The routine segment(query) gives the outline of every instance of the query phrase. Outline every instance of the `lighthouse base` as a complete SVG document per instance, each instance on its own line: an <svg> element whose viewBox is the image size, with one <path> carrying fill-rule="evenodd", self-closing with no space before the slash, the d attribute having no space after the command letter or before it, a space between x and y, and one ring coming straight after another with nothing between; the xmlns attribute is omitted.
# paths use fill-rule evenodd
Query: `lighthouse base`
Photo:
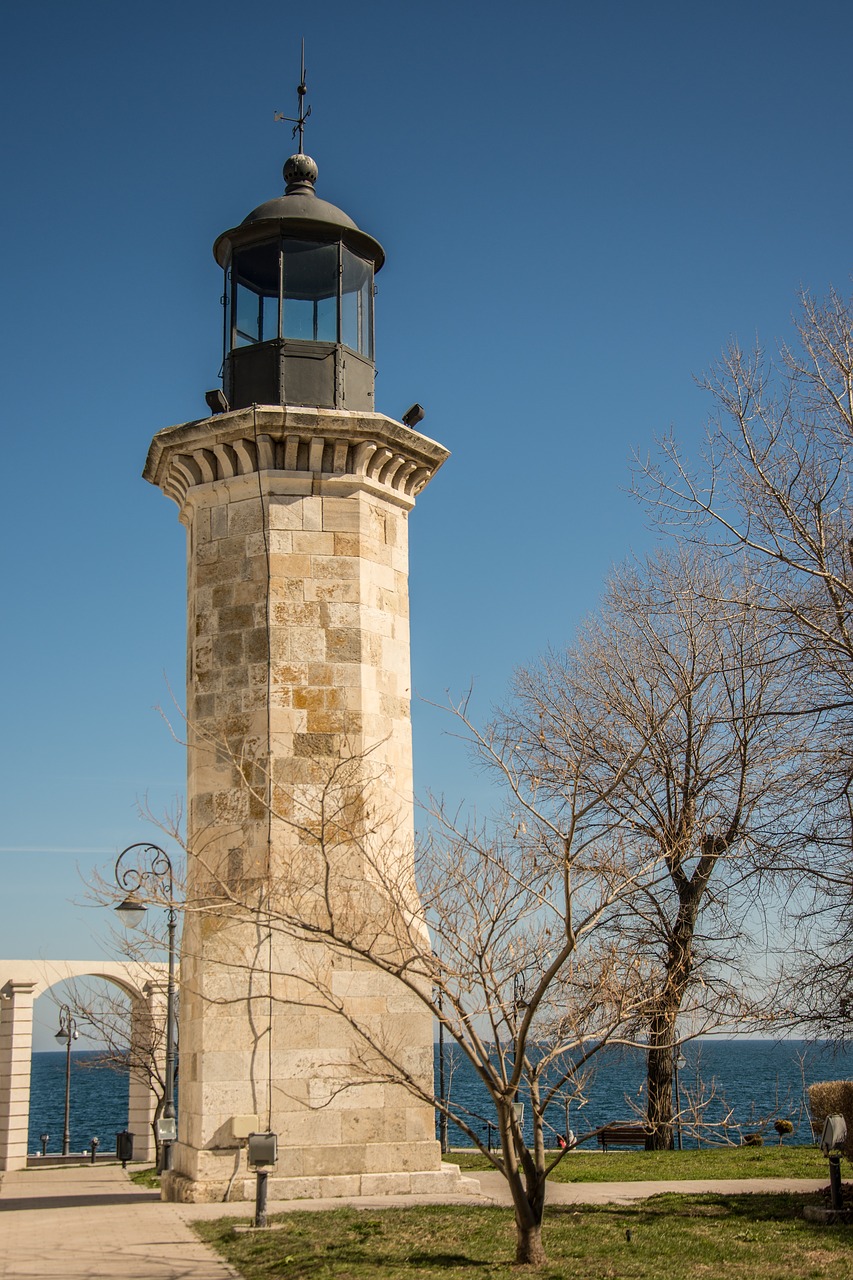
<svg viewBox="0 0 853 1280"><path fill-rule="evenodd" d="M380 1195L425 1196L479 1195L479 1184L475 1179L463 1176L458 1166L444 1163L436 1170L292 1177L269 1175L268 1196L271 1201L307 1200L368 1197ZM233 1180L201 1182L173 1172L164 1173L162 1181L162 1199L169 1201L193 1204L232 1202L254 1202L256 1192L256 1179L244 1169Z"/></svg>

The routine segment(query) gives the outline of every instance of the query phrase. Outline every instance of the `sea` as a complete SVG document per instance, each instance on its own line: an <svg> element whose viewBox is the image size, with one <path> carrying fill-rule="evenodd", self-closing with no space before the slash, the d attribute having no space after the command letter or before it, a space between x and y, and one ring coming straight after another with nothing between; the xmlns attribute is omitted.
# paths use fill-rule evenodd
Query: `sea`
<svg viewBox="0 0 853 1280"><path fill-rule="evenodd" d="M78 1153L89 1148L92 1138L98 1136L101 1151L115 1150L115 1135L128 1127L128 1077L125 1071L99 1065L102 1054L97 1051L72 1051L69 1097L70 1151ZM32 1056L28 1150L34 1154L42 1151L41 1135L47 1134L46 1153L60 1154L63 1140L66 1072L66 1049L56 1052L34 1052Z"/></svg>
<svg viewBox="0 0 853 1280"><path fill-rule="evenodd" d="M812 1141L805 1090L809 1084L825 1080L853 1078L853 1049L842 1051L825 1044L793 1040L721 1040L705 1038L683 1046L684 1064L678 1074L684 1147L738 1140L744 1133L764 1131L766 1141L777 1141L771 1125L776 1119L791 1120L794 1133L784 1141L803 1144ZM641 1050L616 1049L602 1052L595 1072L585 1083L582 1097L554 1105L546 1117L555 1141L569 1129L578 1137L607 1122L640 1122L644 1105L644 1062ZM102 1152L114 1149L115 1135L127 1128L127 1073L100 1065L97 1050L72 1052L70 1091L70 1151L86 1151L93 1137L98 1136ZM35 1052L32 1057L29 1150L35 1154L41 1150L41 1135L47 1134L47 1154L61 1152L64 1121L66 1052ZM495 1140L495 1112L484 1087L457 1049L445 1045L445 1089L453 1106L464 1107L471 1128L486 1142ZM471 1146L471 1138L451 1123L448 1135L451 1146ZM532 1136L528 1106L523 1122L527 1137ZM435 1046L436 1088L439 1080L439 1046Z"/></svg>

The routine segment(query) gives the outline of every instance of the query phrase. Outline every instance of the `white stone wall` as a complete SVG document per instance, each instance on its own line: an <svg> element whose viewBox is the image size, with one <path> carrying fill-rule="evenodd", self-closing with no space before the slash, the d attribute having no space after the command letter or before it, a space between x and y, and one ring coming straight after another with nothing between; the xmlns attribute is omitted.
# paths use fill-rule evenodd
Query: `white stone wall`
<svg viewBox="0 0 853 1280"><path fill-rule="evenodd" d="M0 992L0 1171L9 1171L26 1167L30 1085L34 981L8 981Z"/></svg>
<svg viewBox="0 0 853 1280"><path fill-rule="evenodd" d="M406 907L412 904L412 791L407 526L414 493L447 455L440 446L379 415L263 408L172 429L155 438L145 475L179 502L188 537L188 902L182 945L179 1139L169 1194L197 1199L219 1194L239 1164L239 1147L231 1136L231 1117L254 1114L280 1136L279 1174L332 1193L330 1181L398 1175L441 1173L432 1109L385 1071L381 1080L363 1062L366 1044L350 1021L430 1091L432 1087L432 1019L415 994L356 955L359 948L405 949ZM353 947L341 951L294 936L282 922L320 920L330 903Z"/></svg>

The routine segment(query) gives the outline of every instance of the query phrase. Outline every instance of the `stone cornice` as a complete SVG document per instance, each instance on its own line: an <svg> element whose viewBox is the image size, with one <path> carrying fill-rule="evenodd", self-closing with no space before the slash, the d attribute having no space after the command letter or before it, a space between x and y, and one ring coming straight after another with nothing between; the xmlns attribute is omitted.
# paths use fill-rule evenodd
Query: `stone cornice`
<svg viewBox="0 0 853 1280"><path fill-rule="evenodd" d="M154 436L142 476L183 507L193 488L260 473L328 492L362 487L385 495L407 508L450 454L442 445L381 414L322 409L257 406L167 428Z"/></svg>

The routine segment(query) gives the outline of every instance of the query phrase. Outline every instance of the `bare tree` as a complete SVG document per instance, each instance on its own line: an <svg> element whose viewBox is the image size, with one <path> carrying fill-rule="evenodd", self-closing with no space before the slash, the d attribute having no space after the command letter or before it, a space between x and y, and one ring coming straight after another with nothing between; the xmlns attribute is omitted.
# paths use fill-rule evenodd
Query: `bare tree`
<svg viewBox="0 0 853 1280"><path fill-rule="evenodd" d="M791 800L797 755L788 720L779 713L789 655L722 573L685 554L616 576L601 612L571 652L518 675L513 704L480 730L463 702L453 710L478 759L501 785L506 802L493 820L467 820L434 803L430 835L415 853L393 813L383 812L383 771L369 750L306 762L296 783L267 776L262 757L232 759L255 808L270 813L271 853L260 875L198 847L189 852L193 870L187 912L219 918L236 939L231 960L223 945L218 963L246 966L263 998L331 1012L340 1017L350 1057L345 1077L329 1081L329 1095L367 1081L400 1084L429 1105L443 1107L404 1044L393 1041L385 1025L347 1002L331 977L337 964L401 985L441 1024L479 1078L495 1109L501 1150L489 1153L478 1122L453 1098L442 1109L507 1179L514 1203L518 1262L540 1262L546 1178L563 1155L546 1151L549 1107L564 1107L566 1095L582 1099L590 1063L608 1045L649 1040L650 1117L657 1135L667 1136L673 1042L685 1001L710 1019L732 1018L744 1001L732 974L748 872L773 856L783 808ZM522 1126L517 1108L523 1101L530 1121ZM256 973L257 955L264 955L263 983ZM735 601L711 611L706 601ZM297 849L298 859L272 849Z"/></svg>
<svg viewBox="0 0 853 1280"><path fill-rule="evenodd" d="M446 1113L506 1178L514 1203L518 1262L541 1262L545 1182L563 1154L546 1152L549 1107L563 1108L567 1095L582 1100L590 1063L610 1044L649 1044L649 1117L657 1143L670 1140L672 1053L679 1014L687 1009L710 1023L735 1018L747 1003L734 969L752 872L771 863L790 827L781 818L796 801L798 744L781 706L788 694L788 653L723 570L686 553L616 575L600 612L573 649L517 676L512 704L480 730L463 702L453 710L478 759L501 785L506 802L493 820L467 820L434 803L430 835L414 854L383 805L383 772L368 750L311 762L310 784L269 780L260 759L233 761L256 807L269 806L274 838L299 851L298 861L271 856L264 876L231 875L201 847L192 852L194 882L206 887L187 910L218 917L255 940L265 959L268 999L286 987L288 1002L334 1012L345 1026L351 1061L345 1079L330 1083L330 1094L363 1082L393 1082ZM501 1150L489 1153L477 1120L453 1098L442 1101L383 1026L346 1003L331 978L337 958L345 968L363 967L406 988L441 1024L481 1081L495 1108ZM254 966L253 950L235 948L234 965ZM525 1102L529 1123L522 1126L517 1107Z"/></svg>
<svg viewBox="0 0 853 1280"><path fill-rule="evenodd" d="M639 959L647 998L647 1116L651 1147L671 1146L673 1058L681 1016L702 1030L734 1024L756 1007L741 971L746 913L755 899L759 878L785 862L790 845L798 840L805 724L792 714L791 652L754 603L755 585L741 569L710 561L698 551L682 549L618 571L609 583L602 607L573 648L516 673L513 700L499 718L502 736L516 741L528 784L553 805L583 810L590 848L599 853L617 832L626 869L658 857L666 874L650 883L641 877L633 894L622 898L607 922L618 944ZM573 776L565 765L576 758L583 743L583 767Z"/></svg>
<svg viewBox="0 0 853 1280"><path fill-rule="evenodd" d="M640 467L635 487L660 523L725 551L746 554L761 588L754 601L788 640L795 655L799 706L817 714L812 745L813 812L791 872L799 887L791 898L797 933L781 977L796 1018L811 1030L847 1034L853 970L850 857L853 834L853 529L853 311L850 303L833 290L824 304L802 293L793 339L769 358L759 347L747 352L733 341L703 383L715 405L699 462L692 466L672 436L662 442L658 456Z"/></svg>
<svg viewBox="0 0 853 1280"><path fill-rule="evenodd" d="M552 804L529 782L512 741L474 727L463 704L455 710L481 755L501 777L509 797L506 812L495 821L467 822L434 805L432 833L414 856L376 800L382 775L367 752L329 763L321 786L274 786L274 822L284 824L298 836L299 866L279 867L267 882L247 886L220 876L213 861L203 869L208 898L189 907L253 930L261 919L273 940L266 953L272 992L286 978L291 1002L338 1014L351 1055L347 1077L330 1086L332 1092L365 1082L400 1083L415 1096L442 1110L507 1179L515 1210L518 1263L538 1263L545 1258L541 1237L546 1178L564 1154L546 1151L547 1109L582 1088L589 1061L608 1044L634 1040L634 1030L649 1014L640 958L616 939L606 925L627 895L650 889L660 870L659 851L650 848L646 860L625 852L618 832L599 821L594 848L585 834L593 809L603 806L608 792ZM412 1065L406 1044L393 1042L372 1017L358 1013L339 996L329 974L337 958L346 968L368 967L377 978L402 985L439 1021L484 1086L495 1108L501 1149L489 1152L477 1118L453 1095L442 1100ZM614 788L650 746L639 737L611 780ZM259 800L268 793L257 772L242 768ZM585 762L582 753L566 766L579 779ZM530 1123L522 1125L517 1105L524 1101Z"/></svg>

